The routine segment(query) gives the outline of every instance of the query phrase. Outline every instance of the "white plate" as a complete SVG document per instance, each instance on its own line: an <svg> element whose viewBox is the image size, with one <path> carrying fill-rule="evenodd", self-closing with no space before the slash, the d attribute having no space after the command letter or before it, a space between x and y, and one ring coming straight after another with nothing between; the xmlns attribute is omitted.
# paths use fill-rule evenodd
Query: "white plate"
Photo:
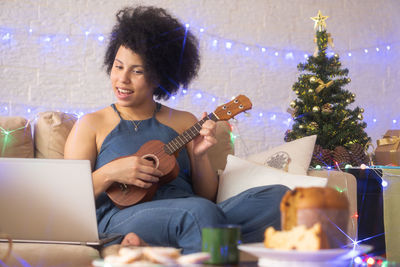
<svg viewBox="0 0 400 267"><path fill-rule="evenodd" d="M352 260L355 257L361 254L366 253L372 249L372 246L366 245L359 245L354 248L350 248L324 249L317 251L309 251L281 250L271 249L265 248L264 243L253 243L249 244L238 245L238 248L243 251L251 254L259 258L259 266L271 264L275 262L284 263L297 263L302 262L304 267L304 262L314 263L318 263L344 261Z"/></svg>

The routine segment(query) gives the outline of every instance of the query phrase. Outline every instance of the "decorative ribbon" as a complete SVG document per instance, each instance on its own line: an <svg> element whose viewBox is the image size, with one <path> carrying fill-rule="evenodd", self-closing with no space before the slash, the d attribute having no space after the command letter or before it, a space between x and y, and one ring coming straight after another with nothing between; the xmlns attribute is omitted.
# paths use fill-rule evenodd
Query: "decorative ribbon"
<svg viewBox="0 0 400 267"><path fill-rule="evenodd" d="M327 33L328 39L328 45L330 45L333 49L334 47L333 38L332 38L330 33ZM313 56L316 57L317 57L317 56L319 52L318 44L315 48ZM317 39L315 36L314 41L314 43L317 43Z"/></svg>
<svg viewBox="0 0 400 267"><path fill-rule="evenodd" d="M369 160L369 165L372 166L374 165L373 158L373 154L375 150L375 148L373 144L370 141L365 145L364 150L365 154L368 156ZM371 152L368 152L368 151L371 146L372 150Z"/></svg>
<svg viewBox="0 0 400 267"><path fill-rule="evenodd" d="M328 82L329 83L325 83L319 78L317 78L316 81L320 84L316 89L316 93L318 93L324 89L325 88L326 88L330 87L333 83L334 82L333 80Z"/></svg>
<svg viewBox="0 0 400 267"><path fill-rule="evenodd" d="M392 164L399 164L396 159L396 154L400 147L400 137L398 136L385 136L381 139L377 140L377 145L380 146L385 146L390 145L394 146L389 150Z"/></svg>

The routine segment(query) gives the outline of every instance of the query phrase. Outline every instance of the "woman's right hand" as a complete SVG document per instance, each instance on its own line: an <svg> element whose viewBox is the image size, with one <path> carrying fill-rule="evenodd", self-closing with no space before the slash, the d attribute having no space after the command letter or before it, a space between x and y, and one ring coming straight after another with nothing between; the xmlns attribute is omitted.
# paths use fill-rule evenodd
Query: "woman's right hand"
<svg viewBox="0 0 400 267"><path fill-rule="evenodd" d="M110 185L113 182L123 183L122 184L134 185L138 187L147 189L148 188L155 183L159 182L159 177L164 175L161 171L154 167L153 162L137 156L132 156L122 157L114 160L105 165L101 168L105 175L107 181Z"/></svg>

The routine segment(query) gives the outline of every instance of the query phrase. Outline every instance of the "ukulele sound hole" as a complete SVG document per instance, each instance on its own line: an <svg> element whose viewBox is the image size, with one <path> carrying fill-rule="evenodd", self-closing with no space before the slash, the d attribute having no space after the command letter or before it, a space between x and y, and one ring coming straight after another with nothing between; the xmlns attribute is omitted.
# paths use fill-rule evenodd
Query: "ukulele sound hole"
<svg viewBox="0 0 400 267"><path fill-rule="evenodd" d="M141 157L152 162L154 167L157 168L158 168L159 164L159 159L153 154L148 154L144 155Z"/></svg>

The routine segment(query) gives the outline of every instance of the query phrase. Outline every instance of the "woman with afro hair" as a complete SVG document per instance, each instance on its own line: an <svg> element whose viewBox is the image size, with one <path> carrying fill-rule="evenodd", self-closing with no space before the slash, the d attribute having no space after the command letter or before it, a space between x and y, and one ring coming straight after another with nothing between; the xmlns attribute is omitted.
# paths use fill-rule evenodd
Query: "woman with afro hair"
<svg viewBox="0 0 400 267"><path fill-rule="evenodd" d="M280 228L279 203L287 188L279 185L259 187L250 189L219 204L215 204L218 185L218 177L211 167L206 151L217 142L215 136L216 126L213 120L205 120L198 136L184 146L178 155L179 173L173 181L158 187L152 200L133 205L122 209L115 205L106 192L112 184L134 185L139 188L148 189L165 175L157 167L152 160L134 155L142 145L151 140L160 140L167 143L198 122L197 118L191 113L170 108L155 101L162 99L166 100L181 87L186 88L197 74L200 66L200 59L197 39L184 25L162 8L140 6L133 8L124 8L117 13L117 22L112 31L105 55L104 64L109 75L116 102L107 107L81 117L74 126L65 145L65 159L88 159L91 163L99 233L118 233L125 236L121 244L139 245L145 243L156 246L169 246L181 248L184 254L201 251L201 228L224 224L236 224L241 226L242 242L258 242L262 240L264 230L269 226Z"/></svg>

